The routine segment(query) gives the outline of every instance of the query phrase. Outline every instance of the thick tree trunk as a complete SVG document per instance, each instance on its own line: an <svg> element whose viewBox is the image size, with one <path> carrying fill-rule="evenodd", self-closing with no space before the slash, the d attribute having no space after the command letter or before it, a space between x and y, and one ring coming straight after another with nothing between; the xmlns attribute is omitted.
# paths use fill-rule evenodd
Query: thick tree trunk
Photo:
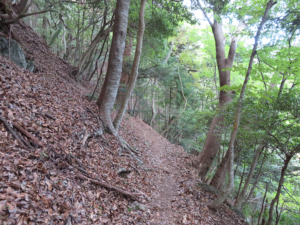
<svg viewBox="0 0 300 225"><path fill-rule="evenodd" d="M129 82L126 93L121 103L119 110L115 119L114 120L114 126L116 130L118 130L121 122L126 110L128 102L135 86L136 81L138 74L138 72L140 57L142 50L143 38L145 27L144 18L144 14L146 2L146 0L141 0L141 2L139 14L139 28L137 38L137 43L136 47L134 60L132 68Z"/></svg>
<svg viewBox="0 0 300 225"><path fill-rule="evenodd" d="M116 105L120 106L124 98L129 82L130 77L130 73L127 72L123 70L122 71L119 88L117 94L115 105ZM133 45L133 42L131 37L130 37L126 39L126 40L124 52L123 59L123 67L127 66L126 65L126 60L127 60L131 57L131 53Z"/></svg>
<svg viewBox="0 0 300 225"><path fill-rule="evenodd" d="M274 5L273 0L269 0L261 22L258 29L255 37L255 41L249 63L245 78L240 95L238 105L236 111L233 128L231 135L229 146L229 180L228 185L225 190L221 192L215 200L208 205L208 207L214 210L216 210L220 207L221 207L224 202L233 189L234 187L234 145L238 131L239 126L240 122L242 107L242 103L244 99L246 89L252 69L252 67L255 55L261 30L267 18L268 13L272 6Z"/></svg>
<svg viewBox="0 0 300 225"><path fill-rule="evenodd" d="M259 158L262 152L265 145L264 143L261 143L258 147L255 154L250 170L244 185L242 190L240 194L238 195L236 200L235 202L235 206L237 209L241 209L241 207L242 203L245 198L245 195L248 188L252 179L254 172L255 169Z"/></svg>
<svg viewBox="0 0 300 225"><path fill-rule="evenodd" d="M220 91L218 109L221 113L216 115L213 120L210 127L209 131L207 135L205 144L199 156L199 176L202 180L205 178L209 169L213 162L218 150L220 146L221 136L223 132L223 123L224 117L222 114L222 110L225 105L231 101L230 93L224 91ZM230 70L222 71L229 68L233 65L236 49L237 43L236 37L234 35L231 41L230 49L227 58L225 58L225 44L222 26L215 19L214 24L211 25L214 36L216 49L217 67L218 65L219 78L220 88L226 85L230 86Z"/></svg>
<svg viewBox="0 0 300 225"><path fill-rule="evenodd" d="M115 21L113 29L113 35L108 64L108 68L106 77L99 97L97 103L100 113L100 117L106 126L109 132L117 136L117 132L114 128L111 119L111 112L113 108L121 76L122 68L123 56L125 44L127 28L128 19L128 15L130 0L117 0L115 14Z"/></svg>
<svg viewBox="0 0 300 225"><path fill-rule="evenodd" d="M286 155L286 158L284 162L284 165L281 170L281 175L278 186L276 195L274 199L272 201L270 205L269 214L269 218L266 224L267 225L271 225L273 221L273 212L275 203L279 200L280 195L282 187L283 186L285 173L289 163L293 155Z"/></svg>

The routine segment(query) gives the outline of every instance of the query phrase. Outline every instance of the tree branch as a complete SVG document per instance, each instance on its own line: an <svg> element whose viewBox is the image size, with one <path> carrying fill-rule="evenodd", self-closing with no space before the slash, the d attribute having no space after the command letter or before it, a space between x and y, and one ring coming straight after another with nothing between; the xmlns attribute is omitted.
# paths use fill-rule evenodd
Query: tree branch
<svg viewBox="0 0 300 225"><path fill-rule="evenodd" d="M106 188L116 191L123 194L128 197L136 201L139 201L137 197L143 194L137 193L133 193L129 192L117 187L111 185L101 181L92 179L81 174L74 175L80 178L88 181L94 184L99 185Z"/></svg>
<svg viewBox="0 0 300 225"><path fill-rule="evenodd" d="M199 6L205 17L209 23L212 28L214 28L214 25L209 18L205 11L202 7L199 1L200 0L197 0L197 2Z"/></svg>
<svg viewBox="0 0 300 225"><path fill-rule="evenodd" d="M52 10L48 9L49 10L38 11L40 12L35 12L23 15L19 15L18 17L10 19L5 19L4 22L6 24L11 24L16 22L20 19L26 17L39 14L45 13L49 11L54 11L56 10Z"/></svg>

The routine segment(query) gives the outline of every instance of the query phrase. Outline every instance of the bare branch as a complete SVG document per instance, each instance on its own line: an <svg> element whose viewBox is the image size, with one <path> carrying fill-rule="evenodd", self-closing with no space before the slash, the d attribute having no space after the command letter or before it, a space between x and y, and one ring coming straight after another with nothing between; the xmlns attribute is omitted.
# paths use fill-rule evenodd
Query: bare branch
<svg viewBox="0 0 300 225"><path fill-rule="evenodd" d="M206 18L212 28L214 28L214 25L209 18L205 11L202 7L202 6L199 1L200 0L197 0L198 5Z"/></svg>
<svg viewBox="0 0 300 225"><path fill-rule="evenodd" d="M16 22L20 19L26 17L34 15L41 14L51 11L55 11L56 10L52 10L48 9L49 10L38 11L40 12L35 12L23 15L21 15L15 18L9 19L5 19L4 22L6 24L11 24Z"/></svg>

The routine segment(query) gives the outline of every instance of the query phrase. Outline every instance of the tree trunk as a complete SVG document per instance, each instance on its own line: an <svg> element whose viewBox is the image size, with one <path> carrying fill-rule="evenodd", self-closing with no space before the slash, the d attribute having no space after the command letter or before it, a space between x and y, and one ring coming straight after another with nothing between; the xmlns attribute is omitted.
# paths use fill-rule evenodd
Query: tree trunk
<svg viewBox="0 0 300 225"><path fill-rule="evenodd" d="M221 192L215 200L208 205L208 207L214 210L216 210L220 207L221 207L224 202L234 187L234 145L235 141L238 131L241 115L242 107L242 103L244 99L246 89L252 69L252 67L255 55L261 30L267 18L268 13L272 6L274 5L273 0L269 0L261 22L258 29L255 37L255 41L249 63L247 71L240 95L238 105L236 111L233 128L231 135L229 146L229 181L228 185L225 190Z"/></svg>
<svg viewBox="0 0 300 225"><path fill-rule="evenodd" d="M224 116L218 113L214 118L211 124L209 131L207 135L205 144L199 156L199 176L202 180L205 178L209 169L213 162L218 150L220 146L221 137L223 130L223 124ZM232 67L236 51L237 41L235 36L232 37L230 49L227 58L225 58L225 44L222 26L215 19L214 24L211 25L214 36L216 49L217 67L218 65L219 78L220 88L226 85L230 87L230 70L222 71L228 68ZM225 91L221 91L219 97L218 110L221 111L224 106L231 101L230 94Z"/></svg>
<svg viewBox="0 0 300 225"><path fill-rule="evenodd" d="M97 103L100 113L100 117L106 126L108 131L112 134L117 136L117 132L114 128L111 119L110 115L113 108L121 76L122 68L123 56L125 44L126 36L127 29L128 15L130 0L117 0L115 14L115 21L113 29L113 36L110 51L107 74L99 97Z"/></svg>
<svg viewBox="0 0 300 225"><path fill-rule="evenodd" d="M226 177L226 175L228 171L228 167L229 151L227 151L225 157L223 157L223 158L215 173L211 182L210 181L210 185L214 186L216 189L220 190L224 181ZM237 147L235 147L235 155L237 152Z"/></svg>
<svg viewBox="0 0 300 225"><path fill-rule="evenodd" d="M274 199L272 201L270 205L269 214L269 218L266 224L266 225L270 225L272 224L273 216L273 212L275 203L279 200L280 195L282 186L283 186L285 173L289 163L293 155L286 154L286 159L284 161L284 165L281 170L281 175L278 186L276 195Z"/></svg>
<svg viewBox="0 0 300 225"><path fill-rule="evenodd" d="M241 177L239 186L236 198L236 200L239 198L242 184L245 177L245 169L246 167L244 163L243 168L244 166L243 171L243 172Z"/></svg>
<svg viewBox="0 0 300 225"><path fill-rule="evenodd" d="M265 201L268 190L269 182L267 185L266 183L266 188L264 196L262 202L262 204L258 220L258 225L260 224L260 219L263 214L264 214L265 206Z"/></svg>
<svg viewBox="0 0 300 225"><path fill-rule="evenodd" d="M129 84L130 74L127 72L123 70L122 71L119 88L118 90L115 104L119 106L120 106L123 100L124 99L128 84ZM124 52L123 59L123 67L127 66L126 65L126 61L124 60L128 60L131 56L131 51L133 46L133 42L131 37L130 37L126 39L126 40Z"/></svg>
<svg viewBox="0 0 300 225"><path fill-rule="evenodd" d="M280 209L280 212L278 212L278 206L279 200L277 203L276 209L276 213L277 217L276 215L276 221L275 225L278 225L279 221L281 217L281 213L282 213L285 202L284 201Z"/></svg>
<svg viewBox="0 0 300 225"><path fill-rule="evenodd" d="M152 91L152 116L150 122L150 126L152 127L154 120L157 114L157 112L155 106L155 90L158 78L159 77L155 77L154 79Z"/></svg>
<svg viewBox="0 0 300 225"><path fill-rule="evenodd" d="M135 86L136 81L138 74L138 72L140 57L142 50L143 38L145 27L144 18L144 14L146 2L146 0L141 0L140 10L139 15L139 28L137 36L137 43L136 47L134 60L132 68L129 82L126 93L122 101L117 115L115 119L114 120L114 126L116 130L118 130L121 122L126 110L128 102Z"/></svg>
<svg viewBox="0 0 300 225"><path fill-rule="evenodd" d="M253 163L252 164L248 175L242 190L240 194L238 195L236 200L235 202L235 206L237 209L241 209L241 206L243 201L245 197L246 192L249 186L253 176L254 172L255 169L259 158L262 152L265 145L264 143L261 143L258 147L256 151L255 155L253 159Z"/></svg>
<svg viewBox="0 0 300 225"><path fill-rule="evenodd" d="M86 51L81 58L78 64L78 79L81 75L82 77L83 68L84 64L86 61L91 55L94 50L98 44L100 42L106 38L109 33L111 29L111 27L110 27L105 30L104 31L104 27L102 27L96 37L95 37L90 45ZM104 46L104 43L103 44Z"/></svg>
<svg viewBox="0 0 300 225"><path fill-rule="evenodd" d="M243 209L245 205L249 200L252 196L254 192L254 188L255 189L259 179L262 173L262 171L263 165L265 161L264 162L265 156L262 160L262 162L257 176L256 179L251 188L251 190L250 190L248 195L244 202L243 201L242 206L241 208Z"/></svg>

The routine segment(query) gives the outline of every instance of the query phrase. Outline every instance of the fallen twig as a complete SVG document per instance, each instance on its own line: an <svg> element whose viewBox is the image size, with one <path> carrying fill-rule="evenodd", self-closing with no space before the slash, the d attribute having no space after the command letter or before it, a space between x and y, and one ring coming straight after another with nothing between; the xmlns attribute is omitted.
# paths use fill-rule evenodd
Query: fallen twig
<svg viewBox="0 0 300 225"><path fill-rule="evenodd" d="M71 153L69 153L69 157L70 156L83 168L84 168L84 166L82 162L78 159Z"/></svg>
<svg viewBox="0 0 300 225"><path fill-rule="evenodd" d="M8 131L12 134L14 138L18 140L19 143L22 147L26 147L22 140L14 131L7 121L4 117L0 115L0 120L4 125Z"/></svg>
<svg viewBox="0 0 300 225"><path fill-rule="evenodd" d="M88 181L94 184L96 184L106 188L114 190L123 194L131 198L136 201L139 201L137 197L141 195L141 193L132 193L117 187L111 185L98 180L95 180L87 177L81 174L76 174L76 176L80 178Z"/></svg>
<svg viewBox="0 0 300 225"><path fill-rule="evenodd" d="M137 168L131 165L128 166L132 167L138 174L139 176L140 174L140 173Z"/></svg>
<svg viewBox="0 0 300 225"><path fill-rule="evenodd" d="M44 115L49 118L53 120L57 120L58 119L50 114L46 113Z"/></svg>
<svg viewBox="0 0 300 225"><path fill-rule="evenodd" d="M18 124L14 123L13 122L13 127L20 131L21 133L32 140L34 144L36 144L38 146L42 146L42 145L39 141L37 137L35 137L24 128Z"/></svg>
<svg viewBox="0 0 300 225"><path fill-rule="evenodd" d="M57 118L48 113L44 113L36 112L36 114L47 117L53 120L57 120Z"/></svg>
<svg viewBox="0 0 300 225"><path fill-rule="evenodd" d="M105 147L102 148L108 151L113 155L115 155L115 153L107 148Z"/></svg>

